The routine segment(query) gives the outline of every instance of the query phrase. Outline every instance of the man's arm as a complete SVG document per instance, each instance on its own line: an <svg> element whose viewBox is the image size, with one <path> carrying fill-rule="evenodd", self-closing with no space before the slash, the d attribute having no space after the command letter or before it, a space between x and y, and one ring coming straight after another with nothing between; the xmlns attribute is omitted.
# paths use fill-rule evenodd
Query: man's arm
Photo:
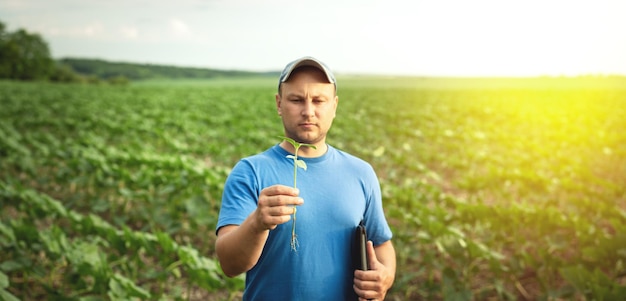
<svg viewBox="0 0 626 301"><path fill-rule="evenodd" d="M259 198L257 208L243 221L241 225L231 225L223 226L218 230L216 244L216 253L222 269L227 276L234 277L251 269L257 262L260 257L269 234L269 230L276 228L278 225L289 221L294 211L294 205L300 205L304 202L298 196L298 191L288 186L276 185L263 189Z"/></svg>
<svg viewBox="0 0 626 301"><path fill-rule="evenodd" d="M251 225L251 218L249 217L240 225L231 225L225 226L219 229L216 244L216 252L222 269L227 276L234 277L249 270L255 265L259 258L269 232L268 230L261 231L255 230L255 227Z"/></svg>
<svg viewBox="0 0 626 301"><path fill-rule="evenodd" d="M360 300L384 300L387 292L391 287L395 279L396 265L396 259L395 250L390 240L378 246L374 247L372 242L368 240L367 247L370 270L366 271L359 270L355 270L354 289Z"/></svg>

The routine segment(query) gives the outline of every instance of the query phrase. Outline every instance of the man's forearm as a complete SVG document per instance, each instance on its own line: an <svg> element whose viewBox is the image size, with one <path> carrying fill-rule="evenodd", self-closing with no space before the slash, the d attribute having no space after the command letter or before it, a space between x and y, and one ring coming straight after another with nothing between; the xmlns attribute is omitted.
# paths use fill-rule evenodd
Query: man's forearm
<svg viewBox="0 0 626 301"><path fill-rule="evenodd" d="M249 270L257 263L269 234L269 230L257 230L258 228L253 225L253 219L249 216L240 226L234 225L225 226L219 229L218 236L216 242L216 252L222 268L225 274L230 277L234 277Z"/></svg>

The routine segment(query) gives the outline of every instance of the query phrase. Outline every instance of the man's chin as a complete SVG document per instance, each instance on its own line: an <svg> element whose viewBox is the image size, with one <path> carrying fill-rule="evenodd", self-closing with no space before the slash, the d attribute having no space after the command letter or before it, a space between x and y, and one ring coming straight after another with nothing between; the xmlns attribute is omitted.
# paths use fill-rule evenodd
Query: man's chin
<svg viewBox="0 0 626 301"><path fill-rule="evenodd" d="M311 144L315 144L315 143L320 141L319 136L315 135L301 135L303 134L299 135L294 139L300 143Z"/></svg>

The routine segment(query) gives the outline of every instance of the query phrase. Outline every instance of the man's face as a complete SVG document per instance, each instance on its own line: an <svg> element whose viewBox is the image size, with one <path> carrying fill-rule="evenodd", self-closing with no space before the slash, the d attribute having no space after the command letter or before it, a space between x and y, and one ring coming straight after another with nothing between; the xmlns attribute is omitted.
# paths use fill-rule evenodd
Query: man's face
<svg viewBox="0 0 626 301"><path fill-rule="evenodd" d="M336 96L334 84L328 83L326 78L322 71L314 68L309 68L305 67L290 76L289 80L281 85L281 93L276 95L276 102L278 113L282 118L286 136L299 142L313 144L317 146L325 143L326 135L331 126L336 113L338 101L338 97Z"/></svg>

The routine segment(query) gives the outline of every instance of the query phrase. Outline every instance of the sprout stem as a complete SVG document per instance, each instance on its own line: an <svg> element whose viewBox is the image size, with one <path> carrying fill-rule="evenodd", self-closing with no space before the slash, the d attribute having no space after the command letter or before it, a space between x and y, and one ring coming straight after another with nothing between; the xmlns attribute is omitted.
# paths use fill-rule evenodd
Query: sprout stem
<svg viewBox="0 0 626 301"><path fill-rule="evenodd" d="M298 151L301 146L307 146L316 149L314 145L310 144L300 143L288 137L280 136L284 140L289 142L294 148L294 156L286 156L293 159L294 172L293 170L293 188L297 188L297 168L300 167L306 170L306 165L303 161L299 163L298 156ZM292 228L291 239L290 244L292 251L297 251L299 244L297 240L296 229L296 215L297 209L294 204L294 211L292 215Z"/></svg>

